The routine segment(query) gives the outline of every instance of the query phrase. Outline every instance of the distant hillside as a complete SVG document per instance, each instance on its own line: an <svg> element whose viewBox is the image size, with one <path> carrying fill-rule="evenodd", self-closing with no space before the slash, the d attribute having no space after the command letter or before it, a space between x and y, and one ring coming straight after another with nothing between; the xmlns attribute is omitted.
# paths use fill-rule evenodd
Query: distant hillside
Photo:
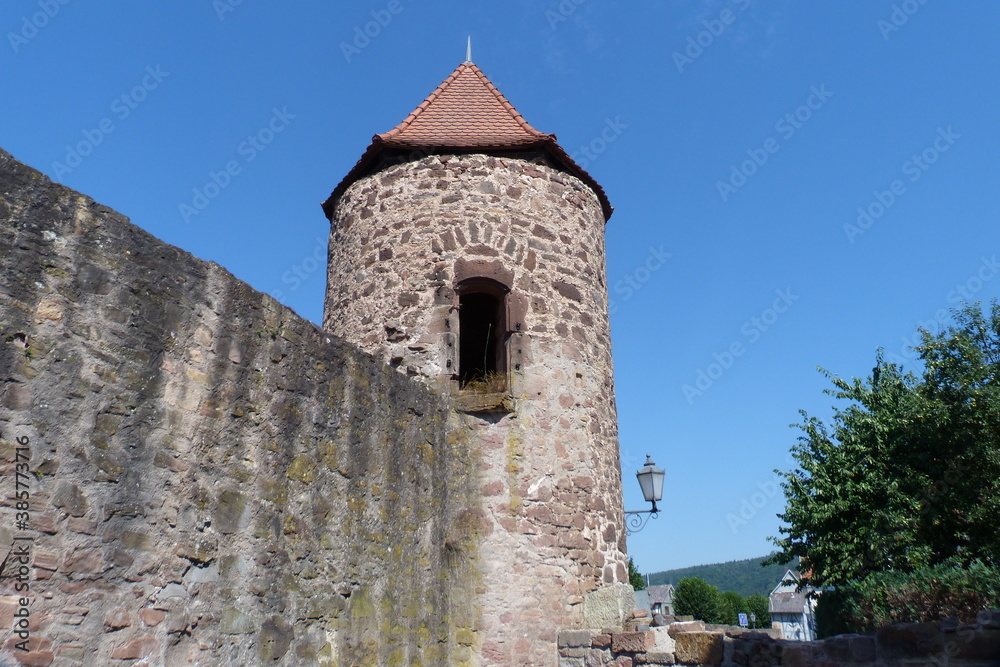
<svg viewBox="0 0 1000 667"><path fill-rule="evenodd" d="M761 564L768 556L758 558L695 566L653 573L648 574L650 585L671 584L676 586L680 579L687 577L698 577L717 587L721 592L734 591L744 596L756 594L768 595L779 582L786 569L795 569L795 562L784 565L770 565L762 568Z"/></svg>

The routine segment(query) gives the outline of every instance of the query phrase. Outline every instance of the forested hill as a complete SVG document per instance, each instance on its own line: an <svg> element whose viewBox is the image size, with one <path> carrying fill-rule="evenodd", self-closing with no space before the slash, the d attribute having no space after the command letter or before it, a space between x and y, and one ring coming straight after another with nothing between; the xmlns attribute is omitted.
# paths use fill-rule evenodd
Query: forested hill
<svg viewBox="0 0 1000 667"><path fill-rule="evenodd" d="M687 577L698 577L718 588L720 592L733 591L743 596L749 596L755 594L768 595L779 582L786 569L795 569L797 564L760 566L767 556L763 556L758 558L695 566L653 573L649 574L649 585L670 584L676 586L680 579Z"/></svg>

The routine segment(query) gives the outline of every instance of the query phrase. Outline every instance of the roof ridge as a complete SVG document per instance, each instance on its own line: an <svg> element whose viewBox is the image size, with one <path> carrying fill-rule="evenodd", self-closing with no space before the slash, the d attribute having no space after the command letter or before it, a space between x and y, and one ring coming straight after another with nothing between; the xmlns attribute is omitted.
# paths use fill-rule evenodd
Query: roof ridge
<svg viewBox="0 0 1000 667"><path fill-rule="evenodd" d="M473 71L481 81L494 95L497 99L525 131L536 135L541 139L555 139L555 135L543 133L532 126L526 120L514 107L502 93L476 65L470 62L462 64L470 66Z"/></svg>
<svg viewBox="0 0 1000 667"><path fill-rule="evenodd" d="M465 64L464 63L457 68L440 84L401 122L398 125L387 132L374 135L378 138L384 141L388 140L391 136L401 133L404 129L410 126L424 110L452 84Z"/></svg>

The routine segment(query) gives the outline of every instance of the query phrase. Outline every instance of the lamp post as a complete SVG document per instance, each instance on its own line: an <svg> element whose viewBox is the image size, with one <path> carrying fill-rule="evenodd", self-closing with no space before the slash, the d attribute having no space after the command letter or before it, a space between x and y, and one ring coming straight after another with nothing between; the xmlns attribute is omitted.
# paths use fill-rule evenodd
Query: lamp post
<svg viewBox="0 0 1000 667"><path fill-rule="evenodd" d="M647 459L643 468L636 472L636 476L646 501L651 503L651 510L625 511L626 519L626 534L630 535L642 530L650 518L657 518L659 512L656 502L662 499L662 495L665 471L655 465L649 454L647 454Z"/></svg>

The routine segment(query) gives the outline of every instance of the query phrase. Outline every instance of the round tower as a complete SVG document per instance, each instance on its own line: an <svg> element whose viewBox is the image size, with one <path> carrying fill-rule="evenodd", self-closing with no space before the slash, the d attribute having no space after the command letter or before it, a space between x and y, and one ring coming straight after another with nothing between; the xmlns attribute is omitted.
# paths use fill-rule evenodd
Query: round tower
<svg viewBox="0 0 1000 667"><path fill-rule="evenodd" d="M482 456L482 539L477 559L481 580L475 650L482 665L555 665L558 629L609 626L632 607L626 563L605 264L604 227L612 209L601 187L549 136L530 126L473 63L460 65L420 106L392 131L379 135L324 204L331 228L324 328L454 396L457 423Z"/></svg>

